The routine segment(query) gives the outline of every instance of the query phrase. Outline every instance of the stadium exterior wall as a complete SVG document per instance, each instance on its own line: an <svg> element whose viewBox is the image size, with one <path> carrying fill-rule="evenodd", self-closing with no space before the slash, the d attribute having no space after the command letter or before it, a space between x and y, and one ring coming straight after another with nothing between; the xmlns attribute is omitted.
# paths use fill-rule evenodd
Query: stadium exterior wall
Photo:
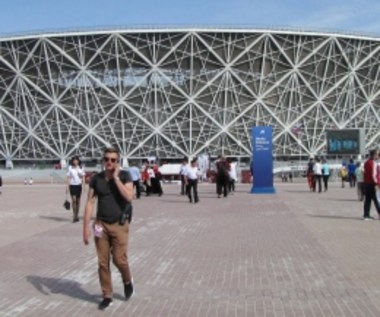
<svg viewBox="0 0 380 317"><path fill-rule="evenodd" d="M193 157L205 153L215 156L219 154L236 157L250 157L251 149L250 131L253 126L270 125L274 129L274 156L299 157L322 155L326 153L325 131L331 129L364 128L365 132L366 149L379 145L380 92L379 85L380 44L378 38L329 33L239 29L141 29L73 32L5 37L0 39L0 160L66 160L75 154L85 159L99 158L105 146L117 146L125 158L144 158L152 156L167 158Z"/></svg>

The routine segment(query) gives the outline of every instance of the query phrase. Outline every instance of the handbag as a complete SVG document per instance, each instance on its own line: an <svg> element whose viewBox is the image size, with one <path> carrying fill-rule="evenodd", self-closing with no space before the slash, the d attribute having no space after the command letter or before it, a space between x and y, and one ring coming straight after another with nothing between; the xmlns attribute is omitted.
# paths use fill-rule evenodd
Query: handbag
<svg viewBox="0 0 380 317"><path fill-rule="evenodd" d="M66 210L70 210L71 204L67 199L66 199L63 204L63 206Z"/></svg>
<svg viewBox="0 0 380 317"><path fill-rule="evenodd" d="M65 202L64 200L63 206L66 210L70 210L71 204L69 200L68 199L68 190L66 187L65 198Z"/></svg>

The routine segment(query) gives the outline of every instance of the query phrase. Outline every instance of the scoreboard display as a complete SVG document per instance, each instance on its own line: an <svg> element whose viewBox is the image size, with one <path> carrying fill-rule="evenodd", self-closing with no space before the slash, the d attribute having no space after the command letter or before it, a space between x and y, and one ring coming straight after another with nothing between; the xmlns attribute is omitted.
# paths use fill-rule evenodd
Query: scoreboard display
<svg viewBox="0 0 380 317"><path fill-rule="evenodd" d="M365 153L365 140L364 129L343 129L341 130L327 130L326 132L327 154L332 155L359 155Z"/></svg>

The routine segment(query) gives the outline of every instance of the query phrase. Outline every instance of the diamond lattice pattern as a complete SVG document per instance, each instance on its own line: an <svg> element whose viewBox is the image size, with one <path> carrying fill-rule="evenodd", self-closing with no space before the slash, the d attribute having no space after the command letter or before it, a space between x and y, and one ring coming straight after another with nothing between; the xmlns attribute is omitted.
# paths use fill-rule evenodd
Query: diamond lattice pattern
<svg viewBox="0 0 380 317"><path fill-rule="evenodd" d="M273 32L178 32L131 32L126 31L100 34L64 35L0 41L0 157L11 159L66 159L74 154L87 158L97 158L106 146L113 145L119 148L123 156L134 158L157 156L161 158L175 158L204 154L249 157L251 150L250 131L253 126L271 125L274 132L274 156L316 155L325 152L325 133L326 129L364 128L366 132L366 147L374 146L380 142L379 116L380 98L380 47L378 41L359 38L301 34L281 34Z"/></svg>

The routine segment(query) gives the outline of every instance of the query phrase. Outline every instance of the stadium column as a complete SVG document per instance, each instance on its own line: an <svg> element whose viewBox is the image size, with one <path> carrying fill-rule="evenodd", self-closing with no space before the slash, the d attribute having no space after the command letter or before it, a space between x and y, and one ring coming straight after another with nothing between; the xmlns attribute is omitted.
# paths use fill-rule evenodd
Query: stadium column
<svg viewBox="0 0 380 317"><path fill-rule="evenodd" d="M6 169L12 169L14 168L13 161L9 158L7 158L6 161L5 165Z"/></svg>
<svg viewBox="0 0 380 317"><path fill-rule="evenodd" d="M65 169L67 166L67 160L65 159L61 159L60 161L60 165L61 169Z"/></svg>
<svg viewBox="0 0 380 317"><path fill-rule="evenodd" d="M127 168L129 167L128 158L127 156L122 156L121 159L121 164L120 164L122 168Z"/></svg>

